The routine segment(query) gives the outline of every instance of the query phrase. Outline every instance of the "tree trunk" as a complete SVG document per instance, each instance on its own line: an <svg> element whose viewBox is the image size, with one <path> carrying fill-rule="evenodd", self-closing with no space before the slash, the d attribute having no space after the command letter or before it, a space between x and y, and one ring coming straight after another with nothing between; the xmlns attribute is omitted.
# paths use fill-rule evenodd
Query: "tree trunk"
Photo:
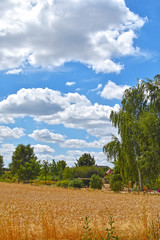
<svg viewBox="0 0 160 240"><path fill-rule="evenodd" d="M139 182L139 186L141 191L143 191L142 177L140 169L138 168Z"/></svg>

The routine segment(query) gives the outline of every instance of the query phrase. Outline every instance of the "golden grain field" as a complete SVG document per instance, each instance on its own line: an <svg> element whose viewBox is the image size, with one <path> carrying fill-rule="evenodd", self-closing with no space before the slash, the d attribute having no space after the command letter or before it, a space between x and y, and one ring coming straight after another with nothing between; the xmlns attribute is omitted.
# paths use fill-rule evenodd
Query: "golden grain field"
<svg viewBox="0 0 160 240"><path fill-rule="evenodd" d="M51 186L35 186L19 184L0 183L0 240L45 240L49 239L58 240L78 240L83 233L83 229L85 216L89 216L90 224L91 228L97 233L104 234L107 226L110 214L111 216L112 214L115 222L115 233L125 240L132 239L143 240L147 239L147 225L149 226L151 220L156 218L157 214L160 210L160 196L156 195L142 194L122 194L108 193L103 191L83 189L80 190L56 188Z"/></svg>

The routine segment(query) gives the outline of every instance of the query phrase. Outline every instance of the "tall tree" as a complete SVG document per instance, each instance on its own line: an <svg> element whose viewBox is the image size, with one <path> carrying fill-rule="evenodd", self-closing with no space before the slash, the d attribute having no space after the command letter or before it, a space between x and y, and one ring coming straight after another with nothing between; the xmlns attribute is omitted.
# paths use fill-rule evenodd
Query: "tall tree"
<svg viewBox="0 0 160 240"><path fill-rule="evenodd" d="M76 166L80 167L83 166L91 166L95 164L95 162L94 157L93 157L89 154L88 153L84 153L77 161Z"/></svg>
<svg viewBox="0 0 160 240"><path fill-rule="evenodd" d="M0 176L4 173L4 169L3 166L4 168L3 156L0 155Z"/></svg>
<svg viewBox="0 0 160 240"><path fill-rule="evenodd" d="M148 178L153 178L153 174L156 178L160 173L159 160L158 156L160 152L159 135L158 133L160 128L160 77L158 74L153 81L149 79L145 82L140 80L136 86L125 91L122 99L121 106L119 112L111 112L110 118L114 126L118 128L118 133L120 134L121 144L121 153L123 156L123 168L127 169L128 177L136 181L137 177L138 177L141 190L143 190L142 181ZM109 155L109 148L104 148L105 152ZM120 158L117 158L118 162L120 162ZM149 121L150 117L153 120ZM153 169L154 174L151 173Z"/></svg>
<svg viewBox="0 0 160 240"><path fill-rule="evenodd" d="M24 166L26 162L30 163L31 159L35 159L36 160L37 158L34 153L34 148L29 145L31 144L26 145L26 146L22 144L19 144L16 148L14 152L13 151L12 159L12 163L10 165L11 172L14 174L18 172L20 168L21 165Z"/></svg>
<svg viewBox="0 0 160 240"><path fill-rule="evenodd" d="M47 177L50 171L50 166L48 162L49 161L43 160L41 170L42 174L45 178L45 182L46 184Z"/></svg>
<svg viewBox="0 0 160 240"><path fill-rule="evenodd" d="M31 161L29 162L25 162L25 164L20 166L20 168L17 173L19 177L19 180L22 180L24 182L31 180L31 182L39 175L41 166L39 161L38 161L34 158L29 160Z"/></svg>
<svg viewBox="0 0 160 240"><path fill-rule="evenodd" d="M57 175L59 179L62 179L63 177L63 172L64 170L67 165L65 161L63 160L59 160L61 161L58 161L56 165Z"/></svg>

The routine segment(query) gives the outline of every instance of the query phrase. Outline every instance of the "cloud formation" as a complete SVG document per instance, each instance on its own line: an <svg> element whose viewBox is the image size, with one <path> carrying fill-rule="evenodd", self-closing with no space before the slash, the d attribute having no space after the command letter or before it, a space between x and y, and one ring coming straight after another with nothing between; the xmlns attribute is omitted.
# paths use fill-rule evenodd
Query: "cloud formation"
<svg viewBox="0 0 160 240"><path fill-rule="evenodd" d="M119 73L123 68L123 64L113 60L114 59L129 55L134 55L139 53L139 49L133 46L133 41L136 36L136 30L144 26L145 20L132 12L126 7L124 0L91 0L87 1L81 0L62 0L58 1L52 0L30 0L26 1L16 0L0 0L0 12L1 16L0 23L0 70L8 69L12 70L20 67L24 68L26 63L36 67L39 66L46 68L50 68L63 65L65 62L76 61L83 63L97 72L102 72L106 73L113 72Z"/></svg>
<svg viewBox="0 0 160 240"><path fill-rule="evenodd" d="M4 156L3 157L4 163L5 163L5 167L8 167L8 164L11 163L12 155L12 154L15 150L15 146L12 144L4 143L6 144L2 144L0 148L0 155Z"/></svg>
<svg viewBox="0 0 160 240"><path fill-rule="evenodd" d="M28 135L30 137L37 141L42 142L55 143L59 143L64 141L64 136L60 134L57 134L52 132L47 129L43 129L41 130L34 130L33 133ZM36 149L41 147L39 146L39 144L37 147L36 145Z"/></svg>
<svg viewBox="0 0 160 240"><path fill-rule="evenodd" d="M86 129L87 132L92 135L95 133L97 136L100 132L106 135L108 128L112 128L111 124L109 120L110 113L112 110L116 111L119 109L119 105L117 104L113 107L96 103L94 105L83 95L76 93L61 94L59 91L55 91L47 88L46 89L39 88L35 89L23 89L19 90L16 94L9 95L6 99L0 102L0 116L3 116L2 121L5 122L5 116L7 121L14 122L14 118L29 116L33 117L37 121L41 121L51 125L62 124L67 128ZM32 137L38 139L38 138L43 139L44 134L44 141L53 141L54 137L48 135L46 131L41 132L42 136L40 138L38 130L30 135Z"/></svg>
<svg viewBox="0 0 160 240"><path fill-rule="evenodd" d="M131 87L127 85L119 86L114 83L115 82L109 81L108 82L105 86L101 93L100 92L101 97L105 98L106 99L122 99L123 94L126 89L130 88Z"/></svg>
<svg viewBox="0 0 160 240"><path fill-rule="evenodd" d="M55 160L57 161L61 160L65 160L66 161L68 166L74 166L74 163L76 163L76 160L84 154L84 151L76 150L68 150L66 154L58 155L54 156ZM113 164L109 163L107 160L106 156L102 151L100 152L90 151L86 151L86 153L88 153L92 156L93 156L95 160L97 165L100 165L113 167Z"/></svg>
<svg viewBox="0 0 160 240"><path fill-rule="evenodd" d="M16 139L20 138L25 135L24 130L23 128L19 128L17 127L12 129L8 127L4 126L0 126L0 141L6 140L9 139Z"/></svg>
<svg viewBox="0 0 160 240"><path fill-rule="evenodd" d="M40 154L44 153L42 154L54 153L55 151L55 150L47 145L36 144L36 145L31 146L35 148L34 149L35 154L37 154L42 153Z"/></svg>
<svg viewBox="0 0 160 240"><path fill-rule="evenodd" d="M100 148L102 149L104 145L108 143L111 139L111 136L107 136L109 137L102 138L99 140L91 141L93 142L88 142L84 140L80 139L68 139L66 140L62 143L59 145L63 148L73 149L90 148Z"/></svg>

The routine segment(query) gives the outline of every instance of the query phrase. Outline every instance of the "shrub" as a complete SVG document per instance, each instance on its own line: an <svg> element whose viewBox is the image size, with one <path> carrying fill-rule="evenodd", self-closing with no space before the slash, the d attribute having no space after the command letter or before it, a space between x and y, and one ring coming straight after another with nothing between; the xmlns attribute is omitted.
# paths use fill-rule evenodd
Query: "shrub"
<svg viewBox="0 0 160 240"><path fill-rule="evenodd" d="M116 182L111 182L110 186L111 190L116 191L114 192L122 191L124 187L123 182L121 181L114 181Z"/></svg>
<svg viewBox="0 0 160 240"><path fill-rule="evenodd" d="M122 181L122 178L120 174L116 174L114 173L111 178L111 182L115 182Z"/></svg>
<svg viewBox="0 0 160 240"><path fill-rule="evenodd" d="M70 187L77 188L82 188L83 186L83 181L81 180L75 179L71 181L70 181L68 186Z"/></svg>
<svg viewBox="0 0 160 240"><path fill-rule="evenodd" d="M95 174L94 173L91 177L90 182L90 187L94 189L101 189L103 184L102 179L102 178Z"/></svg>
<svg viewBox="0 0 160 240"><path fill-rule="evenodd" d="M56 184L57 187L62 187L67 188L69 184L70 181L68 180L64 180L62 181L58 181Z"/></svg>

